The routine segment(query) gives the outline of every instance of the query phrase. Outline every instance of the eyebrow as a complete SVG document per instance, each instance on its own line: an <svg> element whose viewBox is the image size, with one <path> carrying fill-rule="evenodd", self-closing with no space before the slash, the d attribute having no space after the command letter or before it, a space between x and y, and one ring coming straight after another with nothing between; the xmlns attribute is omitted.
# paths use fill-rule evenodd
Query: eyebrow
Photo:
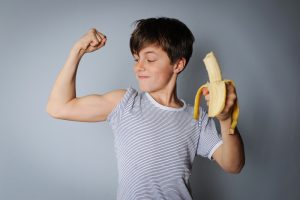
<svg viewBox="0 0 300 200"><path fill-rule="evenodd" d="M154 51L150 51L152 50L144 52L144 54L146 54L153 53L157 55L158 54Z"/></svg>
<svg viewBox="0 0 300 200"><path fill-rule="evenodd" d="M150 50L143 53L146 54L152 53L156 55L159 55L154 51ZM134 57L134 55L138 56L138 54L133 54Z"/></svg>
<svg viewBox="0 0 300 200"><path fill-rule="evenodd" d="M156 55L157 57L158 55L159 54L154 51L149 50L149 51L144 52L144 55L151 54L152 53Z"/></svg>

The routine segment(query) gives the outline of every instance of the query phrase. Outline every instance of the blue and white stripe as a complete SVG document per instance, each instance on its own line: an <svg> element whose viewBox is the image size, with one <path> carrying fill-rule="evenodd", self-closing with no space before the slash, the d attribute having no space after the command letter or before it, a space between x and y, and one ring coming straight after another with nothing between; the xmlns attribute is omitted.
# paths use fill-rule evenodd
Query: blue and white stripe
<svg viewBox="0 0 300 200"><path fill-rule="evenodd" d="M200 155L211 159L211 156L215 150L223 141L219 138L213 119L207 117L207 112L201 108L201 115L199 121L193 120L193 107L187 104L182 100L185 105L181 108L172 108L164 106L155 101L148 93L139 93L134 88L129 87L121 101L108 116L107 120L112 128L114 133L114 138L115 150L117 158L119 175L119 185L117 199L122 200L142 200L153 199L188 200L192 199L189 181L193 160L196 155Z"/></svg>

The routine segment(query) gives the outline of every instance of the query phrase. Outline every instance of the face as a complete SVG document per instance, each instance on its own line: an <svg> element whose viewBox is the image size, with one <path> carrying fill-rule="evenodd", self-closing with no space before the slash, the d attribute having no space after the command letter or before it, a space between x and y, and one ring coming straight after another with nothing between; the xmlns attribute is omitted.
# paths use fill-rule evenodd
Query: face
<svg viewBox="0 0 300 200"><path fill-rule="evenodd" d="M139 83L140 90L147 92L153 92L165 89L169 85L172 78L174 78L174 65L171 65L170 60L166 52L159 47L155 46L147 46L140 51L138 55L136 54L133 55L135 60L134 71L137 79Z"/></svg>

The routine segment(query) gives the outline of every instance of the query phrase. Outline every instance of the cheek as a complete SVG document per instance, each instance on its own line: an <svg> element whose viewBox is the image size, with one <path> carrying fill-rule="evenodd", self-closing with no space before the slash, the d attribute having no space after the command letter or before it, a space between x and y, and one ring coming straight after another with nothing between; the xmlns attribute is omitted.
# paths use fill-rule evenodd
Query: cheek
<svg viewBox="0 0 300 200"><path fill-rule="evenodd" d="M156 73L155 73L157 78L161 81L159 82L168 82L172 76L173 74L173 72L169 66L166 67L160 70L156 71Z"/></svg>
<svg viewBox="0 0 300 200"><path fill-rule="evenodd" d="M160 61L162 62L157 62L157 65L153 66L153 68L150 68L152 71L154 73L161 76L167 76L173 73L172 66L167 63L169 62Z"/></svg>

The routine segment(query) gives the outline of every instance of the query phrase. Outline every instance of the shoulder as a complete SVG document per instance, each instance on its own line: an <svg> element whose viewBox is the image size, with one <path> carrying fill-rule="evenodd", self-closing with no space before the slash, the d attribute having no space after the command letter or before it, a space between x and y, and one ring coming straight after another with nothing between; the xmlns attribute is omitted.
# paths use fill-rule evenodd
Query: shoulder
<svg viewBox="0 0 300 200"><path fill-rule="evenodd" d="M134 88L130 86L126 89L118 90L115 91L114 95L112 95L112 97L114 96L116 100L117 101L115 105L117 106L118 104L122 105L129 104L127 103L135 101L136 97L140 95L140 93Z"/></svg>
<svg viewBox="0 0 300 200"><path fill-rule="evenodd" d="M123 99L126 100L128 100L133 98L141 94L134 88L130 86L125 90L125 91L123 95Z"/></svg>
<svg viewBox="0 0 300 200"><path fill-rule="evenodd" d="M207 108L200 106L198 107L199 111L199 117L198 119L194 119L194 114L195 110L194 105L188 104L187 104L186 108L186 112L190 115L191 115L194 121L198 123L199 127L200 126L207 123L208 119Z"/></svg>
<svg viewBox="0 0 300 200"><path fill-rule="evenodd" d="M130 85L127 89L123 89L115 90L111 92L110 91L110 95L108 95L110 99L110 100L114 102L114 107L113 111L122 107L126 107L131 101L132 103L134 98L138 95L138 91L132 87Z"/></svg>
<svg viewBox="0 0 300 200"><path fill-rule="evenodd" d="M112 102L114 102L114 104L117 104L124 96L127 90L123 89L116 89L118 90L114 90L107 93L102 96Z"/></svg>
<svg viewBox="0 0 300 200"><path fill-rule="evenodd" d="M187 103L186 106L186 111L190 114L194 115L195 110L194 105L190 104ZM199 106L199 118L198 120L200 121L201 117L202 119L205 114L206 112L206 108L205 110L202 106Z"/></svg>

